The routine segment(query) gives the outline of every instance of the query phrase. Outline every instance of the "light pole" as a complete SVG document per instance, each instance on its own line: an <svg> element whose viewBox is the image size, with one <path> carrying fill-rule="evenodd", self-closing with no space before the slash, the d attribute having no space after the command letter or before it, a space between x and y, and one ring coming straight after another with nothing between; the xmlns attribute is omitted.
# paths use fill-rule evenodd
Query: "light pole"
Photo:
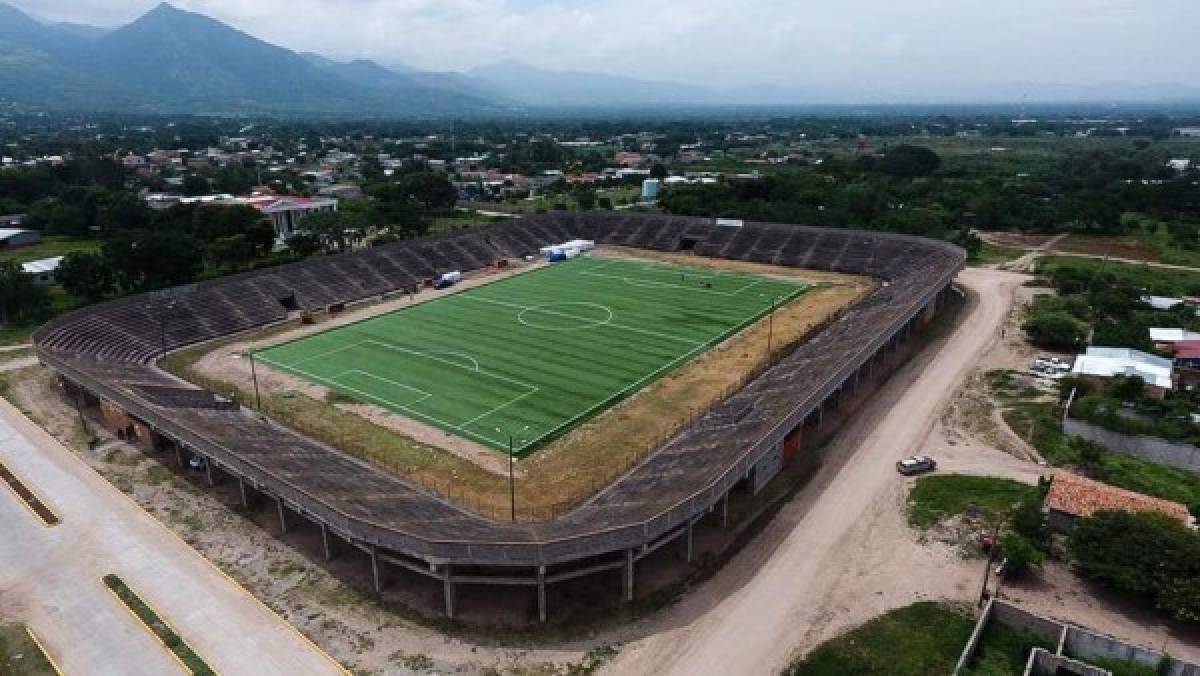
<svg viewBox="0 0 1200 676"><path fill-rule="evenodd" d="M777 303L778 303L778 296L773 296L768 318L768 330L767 351L766 355L769 362L772 350L773 326L773 319Z"/></svg>
<svg viewBox="0 0 1200 676"><path fill-rule="evenodd" d="M250 362L252 378L255 396L256 407L260 413L262 411L258 381L257 381L255 364L253 352L247 352Z"/></svg>
<svg viewBox="0 0 1200 676"><path fill-rule="evenodd" d="M160 313L160 334L161 350L160 359L165 358L167 351L166 324L168 313L174 309L176 305L174 299L166 303Z"/></svg>
<svg viewBox="0 0 1200 676"><path fill-rule="evenodd" d="M515 478L514 463L515 459L514 446L514 434L510 432L506 432L499 427L494 428L502 434L507 434L508 438L508 453L510 500L510 520L515 523ZM522 429L518 430L515 434L521 434L531 427L526 424Z"/></svg>

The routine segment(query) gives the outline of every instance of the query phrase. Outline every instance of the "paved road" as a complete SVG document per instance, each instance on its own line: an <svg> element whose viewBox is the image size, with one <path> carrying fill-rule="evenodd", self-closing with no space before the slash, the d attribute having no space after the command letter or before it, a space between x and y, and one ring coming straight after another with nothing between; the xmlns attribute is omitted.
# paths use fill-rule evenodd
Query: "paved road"
<svg viewBox="0 0 1200 676"><path fill-rule="evenodd" d="M799 641L837 615L854 612L854 605L830 599L839 585L853 584L844 572L864 562L849 560L860 549L847 543L857 543L857 528L870 520L873 507L900 488L893 466L896 458L916 451L930 432L943 406L979 359L997 338L1022 277L1002 270L969 269L963 272L959 282L976 293L960 325L937 351L927 351L896 374L881 392L868 403L829 450L831 459L801 496L783 509L761 535L696 592L651 622L649 637L630 642L606 672L615 674L777 674L786 664ZM887 532L868 535L874 554L887 558ZM911 583L922 582L937 588L940 581L913 581L915 570L896 573Z"/></svg>
<svg viewBox="0 0 1200 676"><path fill-rule="evenodd" d="M80 459L24 417L6 401L0 399L0 460L38 492L63 521L55 527L45 527L10 492L0 487L0 613L29 624L67 674L110 674L124 676L179 673L183 670L168 652L104 587L100 578L111 571L118 574L170 622L208 663L226 676L238 674L336 674L342 670L329 658L88 467Z"/></svg>

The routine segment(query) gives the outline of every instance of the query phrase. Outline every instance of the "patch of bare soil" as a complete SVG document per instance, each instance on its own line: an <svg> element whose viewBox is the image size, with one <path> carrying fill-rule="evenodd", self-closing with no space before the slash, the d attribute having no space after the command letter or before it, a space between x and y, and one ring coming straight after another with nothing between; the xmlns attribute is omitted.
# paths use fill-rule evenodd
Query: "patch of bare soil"
<svg viewBox="0 0 1200 676"><path fill-rule="evenodd" d="M776 312L771 328L764 319L689 362L518 463L518 519L544 520L569 510L619 477L694 417L738 389L765 365L869 292L875 283L866 278L757 264L714 260L687 255L637 252L633 257L805 280L815 287ZM506 458L490 449L373 405L339 400L328 389L256 363L255 367L264 411L282 423L425 486L483 514L497 518L510 516ZM260 334L171 354L166 364L172 371L202 385L255 401L250 360L241 355L332 327L439 297L440 292L423 292L414 298L388 301L312 326L279 326ZM777 346L770 356L762 349L769 329ZM598 255L630 257L626 250L603 249ZM472 276L462 289L483 283Z"/></svg>
<svg viewBox="0 0 1200 676"><path fill-rule="evenodd" d="M1040 247L1053 238L1053 235L1038 235L1009 232L992 232L987 234L987 239L999 245L1022 248L1033 248Z"/></svg>
<svg viewBox="0 0 1200 676"><path fill-rule="evenodd" d="M945 410L940 421L944 437L949 443L963 443L971 441L995 448L1021 459L1036 461L1041 458L1032 446L1004 422L1000 404L988 381L988 372L1003 370L1025 372L1032 360L1040 353L1025 342L1021 326L1033 296L1044 291L1020 286L1015 292L1015 302L992 348L985 353L962 387L957 391ZM1017 377L1023 385L1028 381L1022 376Z"/></svg>
<svg viewBox="0 0 1200 676"><path fill-rule="evenodd" d="M1094 255L1106 255L1123 259L1154 262L1161 262L1160 251L1154 246L1134 237L1119 237L1071 234L1052 245L1049 249L1056 251Z"/></svg>

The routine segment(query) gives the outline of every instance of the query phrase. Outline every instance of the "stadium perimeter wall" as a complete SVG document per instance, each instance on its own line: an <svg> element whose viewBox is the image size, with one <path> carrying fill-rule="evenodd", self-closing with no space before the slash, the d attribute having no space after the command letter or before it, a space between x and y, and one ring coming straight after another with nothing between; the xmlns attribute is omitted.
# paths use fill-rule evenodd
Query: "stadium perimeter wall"
<svg viewBox="0 0 1200 676"><path fill-rule="evenodd" d="M539 616L546 618L546 586L612 570L620 575L623 599L634 598L636 563L667 543L681 541L685 558L691 556L692 531L702 517L725 509L734 486L761 487L778 469L785 438L814 423L916 327L928 322L966 258L963 250L943 242L889 234L750 222L740 227L718 226L712 220L615 212L541 215L443 236L397 243L113 301L69 314L43 327L33 336L38 355L81 399L125 412L134 430L149 429L151 446L204 456L211 481L224 474L235 479L244 503L259 495L275 502L282 531L296 515L318 525L326 557L343 541L369 555L375 589L382 589L388 564L440 580L447 614L454 615L457 584L524 585L537 590ZM880 281L876 290L650 455L634 469L572 512L547 523L521 524L490 520L341 452L220 399L155 367L155 360L170 350L286 320L290 309L317 309L411 289L443 271L479 269L502 259L536 253L537 247L578 238L609 244L872 276Z"/></svg>

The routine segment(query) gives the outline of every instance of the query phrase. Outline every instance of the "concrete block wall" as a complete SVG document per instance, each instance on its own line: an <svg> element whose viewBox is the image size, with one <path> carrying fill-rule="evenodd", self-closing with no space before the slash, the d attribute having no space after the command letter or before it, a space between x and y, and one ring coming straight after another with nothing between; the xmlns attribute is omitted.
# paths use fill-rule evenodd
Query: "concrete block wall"
<svg viewBox="0 0 1200 676"><path fill-rule="evenodd" d="M1081 676L1101 676L1111 673L1105 670L1080 671L1068 663L1086 663L1089 659L1110 658L1132 662L1161 671L1166 676L1200 676L1200 665L1184 662L1152 650L1132 645L1114 638L1038 615L994 598L985 607L958 661L954 674L962 673L974 655L981 637L989 622L997 622L1011 629L1035 633L1058 645L1057 653L1046 652L1047 657L1039 658L1031 652L1025 671L1026 675L1057 674L1055 670L1039 671L1041 665L1066 665L1070 669L1064 672ZM1057 657L1064 660L1052 660L1048 657Z"/></svg>
<svg viewBox="0 0 1200 676"><path fill-rule="evenodd" d="M1061 655L1057 655L1041 648L1034 648L1031 653L1023 676L1113 676L1111 671L1090 665Z"/></svg>
<svg viewBox="0 0 1200 676"><path fill-rule="evenodd" d="M1168 465L1195 472L1200 472L1200 448L1188 444L1176 443L1153 437L1123 434L1075 418L1066 418L1063 428L1066 434L1078 436L1093 442L1110 451Z"/></svg>

